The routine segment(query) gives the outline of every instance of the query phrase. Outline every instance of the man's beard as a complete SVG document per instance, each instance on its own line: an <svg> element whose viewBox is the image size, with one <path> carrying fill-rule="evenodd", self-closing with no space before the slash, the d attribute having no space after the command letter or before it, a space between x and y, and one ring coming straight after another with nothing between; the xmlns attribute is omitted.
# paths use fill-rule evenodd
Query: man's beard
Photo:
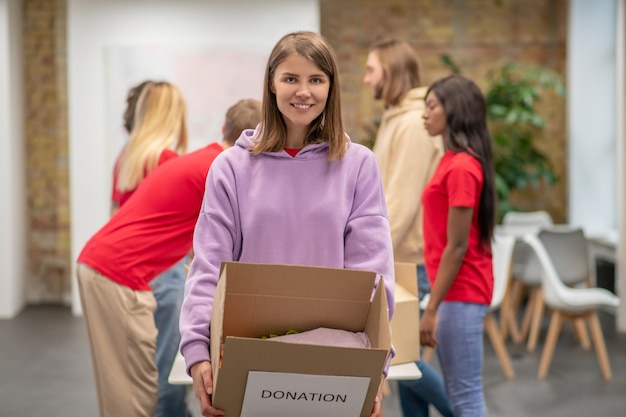
<svg viewBox="0 0 626 417"><path fill-rule="evenodd" d="M375 100L379 100L382 99L383 93L383 82L381 81L374 86L374 98Z"/></svg>

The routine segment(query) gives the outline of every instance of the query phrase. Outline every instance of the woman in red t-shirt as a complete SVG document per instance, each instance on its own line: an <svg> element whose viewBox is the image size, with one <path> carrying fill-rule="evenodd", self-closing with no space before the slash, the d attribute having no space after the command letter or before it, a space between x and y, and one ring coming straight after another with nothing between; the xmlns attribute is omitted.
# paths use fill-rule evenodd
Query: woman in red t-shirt
<svg viewBox="0 0 626 417"><path fill-rule="evenodd" d="M454 406L455 417L471 416L480 417L487 416L482 380L483 344L483 322L491 301L493 286L491 243L495 222L495 201L494 168L490 140L486 120L486 104L483 94L473 81L457 75L452 75L431 84L426 97L426 109L423 116L426 129L431 136L442 135L446 151L433 176L422 192L424 237L425 243L424 254L427 274L431 280L432 289L429 302L420 322L421 344L436 347L448 394Z"/></svg>

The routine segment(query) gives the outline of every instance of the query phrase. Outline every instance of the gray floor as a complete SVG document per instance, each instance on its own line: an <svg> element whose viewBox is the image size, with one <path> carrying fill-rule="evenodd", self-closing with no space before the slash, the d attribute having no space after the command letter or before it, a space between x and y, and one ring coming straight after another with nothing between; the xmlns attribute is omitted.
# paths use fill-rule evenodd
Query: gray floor
<svg viewBox="0 0 626 417"><path fill-rule="evenodd" d="M28 308L15 319L0 321L0 417L32 417L36 416L83 417L97 415L96 399L85 329L83 320L72 316L68 308L47 306ZM612 381L606 383L601 376L593 351L583 351L573 338L570 326L566 327L559 341L547 380L537 381L536 376L542 344L530 355L521 347L509 344L517 377L512 380L506 380L488 341L485 345L484 385L491 417L514 417L539 416L562 417L613 417L626 415L626 336L616 334L613 316L602 314L601 318L614 377ZM396 394L384 399L384 417L401 417ZM434 411L430 416L439 417Z"/></svg>

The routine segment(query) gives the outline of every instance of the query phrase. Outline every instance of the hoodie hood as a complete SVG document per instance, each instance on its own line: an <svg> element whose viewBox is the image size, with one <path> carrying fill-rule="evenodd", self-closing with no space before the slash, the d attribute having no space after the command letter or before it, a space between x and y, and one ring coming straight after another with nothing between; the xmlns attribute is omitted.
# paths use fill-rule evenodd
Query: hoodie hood
<svg viewBox="0 0 626 417"><path fill-rule="evenodd" d="M284 150L281 150L277 152L262 152L261 155L279 159L298 160L308 160L322 158L328 158L328 154L329 146L328 142L321 142L323 143L309 144L302 148L294 158ZM253 129L248 129L244 130L236 141L234 145L247 150L250 150L259 139L258 136L260 125Z"/></svg>
<svg viewBox="0 0 626 417"><path fill-rule="evenodd" d="M428 87L417 87L408 91L400 103L396 106L388 108L384 113L383 119L388 119L410 112L418 110L423 112L425 108L425 104L424 100Z"/></svg>

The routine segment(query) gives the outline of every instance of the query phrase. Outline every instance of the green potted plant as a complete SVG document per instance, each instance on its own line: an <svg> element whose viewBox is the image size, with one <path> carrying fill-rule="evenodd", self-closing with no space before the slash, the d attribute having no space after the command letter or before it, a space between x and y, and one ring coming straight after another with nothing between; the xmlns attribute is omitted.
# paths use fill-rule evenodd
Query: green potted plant
<svg viewBox="0 0 626 417"><path fill-rule="evenodd" d="M488 85L485 95L489 128L492 135L499 219L508 211L517 209L510 201L511 191L535 187L542 183L549 186L558 181L548 157L535 146L534 140L545 127L545 121L536 110L536 105L545 89L552 89L559 95L564 95L564 88L559 75L550 70L532 67L524 68L517 64L507 63L487 75ZM440 60L455 73L459 73L460 69L449 56L443 55Z"/></svg>
<svg viewBox="0 0 626 417"><path fill-rule="evenodd" d="M530 186L537 187L542 182L548 186L554 184L557 180L549 159L535 146L534 139L545 127L545 121L535 109L544 89L550 88L560 95L564 95L564 88L558 75L549 70L534 68L523 69L515 64L505 64L497 71L489 74L489 86L485 94L490 131L492 136L498 200L498 212L501 217L507 212L515 209L510 200L510 194L514 189L523 190Z"/></svg>

